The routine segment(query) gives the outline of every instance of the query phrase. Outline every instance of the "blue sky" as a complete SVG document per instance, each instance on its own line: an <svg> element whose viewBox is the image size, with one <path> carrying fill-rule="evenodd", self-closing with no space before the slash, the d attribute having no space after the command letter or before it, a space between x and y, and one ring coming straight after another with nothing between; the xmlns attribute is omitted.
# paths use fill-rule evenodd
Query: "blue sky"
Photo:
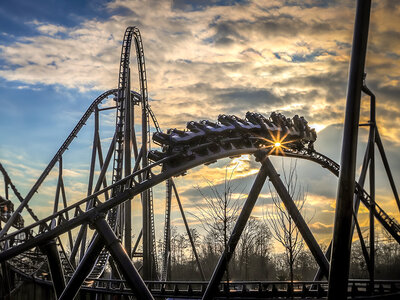
<svg viewBox="0 0 400 300"><path fill-rule="evenodd" d="M122 37L126 26L138 26L141 31L144 45L151 105L163 129L174 127L183 129L187 121L205 119L216 120L219 114L235 114L243 117L247 111L256 111L267 115L272 111L279 111L289 116L302 115L320 132L316 149L338 161L339 156L341 129L346 92L347 74L354 18L354 3L350 1L260 1L142 1L128 0L102 1L3 1L0 10L0 159L24 196L92 101L104 91L117 87L118 67ZM391 1L380 1L373 4L367 61L368 85L378 96L378 125L394 170L395 181L399 183L400 173L399 157L400 135L399 79L400 33L397 25L400 21L400 5ZM302 162L300 166L304 186L308 187L311 211L319 211L312 223L321 240L326 240L332 227L336 185L336 180L322 170ZM91 139L90 122L68 153L71 191L77 198L85 193L80 183L87 176ZM200 167L179 180L182 198L189 210L201 199L194 185L204 186L203 175L219 184L226 165L233 163L226 160L209 167ZM246 157L239 161L242 168L237 180L248 188L257 165ZM54 180L43 187L43 195L32 200L34 207L44 215L48 212L43 207L50 202ZM399 216L383 179L379 188L381 205L395 216ZM155 210L162 221L163 193L161 189L155 193L161 196ZM104 139L112 133L109 115L104 129ZM367 120L368 106L363 104L362 120ZM365 141L366 131L360 130L361 142ZM256 213L262 215L261 203ZM267 203L268 190L264 190ZM379 170L379 178L385 178ZM181 224L175 215L176 224Z"/></svg>

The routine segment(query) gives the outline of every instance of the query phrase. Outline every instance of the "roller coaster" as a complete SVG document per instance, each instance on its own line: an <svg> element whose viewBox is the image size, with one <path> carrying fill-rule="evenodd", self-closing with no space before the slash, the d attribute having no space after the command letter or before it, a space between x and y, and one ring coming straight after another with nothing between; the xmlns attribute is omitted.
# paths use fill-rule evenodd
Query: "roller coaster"
<svg viewBox="0 0 400 300"><path fill-rule="evenodd" d="M297 115L290 119L275 111L268 116L249 111L243 119L232 115L220 115L217 122L206 120L188 122L186 130L170 129L163 133L149 104L144 53L140 31L135 27L127 27L123 40L117 89L108 90L94 100L25 197L21 196L4 167L0 164L5 186L5 195L0 197L0 219L4 224L0 232L1 292L3 299L11 298L29 282L53 289L56 299L71 299L89 294L97 299L112 295L121 295L138 299L169 298L167 297L202 299L236 298L243 299L322 298L327 296L329 281L322 280L329 277L330 266L330 248L324 253L284 186L268 156L290 157L312 161L339 177L340 165L314 149L317 134L304 118ZM190 169L222 159L246 155L254 155L261 166L228 243L228 249L222 254L211 278L207 281L203 272L173 177L184 175ZM222 278L243 229L267 177L273 184L319 266L319 270L313 282L223 282ZM361 203L386 230L394 240L400 243L400 224L377 204L371 186L369 193L364 189L366 173L373 163L373 150L376 145L380 153L399 209L400 202L375 120L375 95L363 84L362 91L371 97L370 136L359 180L354 183L354 189L351 234L356 231L361 242L363 238L357 219L357 213ZM199 282L168 281L168 263L170 236L171 200L175 193L197 263ZM65 175L64 157L84 126L91 122L93 131L89 172L86 188L86 196L79 200L68 198L69 187ZM400 296L400 280L375 280L373 273L373 248L368 252L364 244L363 249L370 276L369 280L350 279L346 284L348 295L362 299L376 296L394 299ZM152 188L163 183L166 185L166 204L162 264L158 264ZM38 218L31 206L40 195L41 184L52 178L56 181L52 212L44 218ZM140 233L133 244L132 237L132 200L139 195L142 209ZM136 51L140 93L131 89L130 61L132 42ZM115 115L115 126L111 137L101 138L102 120ZM132 258L141 258L141 266L136 269ZM19 203L12 203L10 189ZM152 149L152 141L158 145L159 150ZM108 147L104 157L103 152L106 142ZM139 118L139 126L134 126ZM137 251L142 244L142 252Z"/></svg>

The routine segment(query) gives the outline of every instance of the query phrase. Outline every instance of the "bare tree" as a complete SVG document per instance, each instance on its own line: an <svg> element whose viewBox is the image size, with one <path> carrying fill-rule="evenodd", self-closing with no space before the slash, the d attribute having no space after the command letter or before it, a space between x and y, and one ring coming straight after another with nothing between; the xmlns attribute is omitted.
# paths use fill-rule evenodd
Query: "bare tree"
<svg viewBox="0 0 400 300"><path fill-rule="evenodd" d="M238 261L239 267L239 271L242 276L243 272L243 266L244 268L244 279L249 281L249 272L251 268L250 264L252 260L259 258L266 260L271 248L270 238L271 234L269 228L260 220L252 216L251 215L242 233L236 250ZM253 270L252 269L253 273L258 270Z"/></svg>
<svg viewBox="0 0 400 300"><path fill-rule="evenodd" d="M208 188L206 192L198 187L197 189L203 198L204 203L196 206L197 209L196 214L192 214L200 223L202 227L206 232L208 237L213 239L217 244L217 250L220 254L226 250L228 240L234 226L240 206L240 200L242 197L242 192L235 198L235 191L237 188L232 185L232 180L236 167L229 173L226 167L223 189L221 192L211 181L206 179ZM229 280L229 271L227 270L227 280Z"/></svg>
<svg viewBox="0 0 400 300"><path fill-rule="evenodd" d="M171 226L171 233L170 237L171 241L171 263L175 265L179 263L179 252L180 254L179 247L179 234L177 230L176 226Z"/></svg>
<svg viewBox="0 0 400 300"><path fill-rule="evenodd" d="M269 189L273 205L268 209L266 210L265 219L270 227L273 238L285 248L285 258L286 264L289 268L290 281L293 282L294 278L294 265L296 260L304 245L301 235L292 218L281 201L279 196L273 187L269 184ZM304 212L304 208L307 197L306 193L303 187L298 184L298 178L296 169L297 165L297 160L291 160L290 163L289 170L287 170L282 159L283 181L290 195L300 212Z"/></svg>
<svg viewBox="0 0 400 300"><path fill-rule="evenodd" d="M191 228L190 231L193 241L194 244L196 249L198 249L200 245L200 234L196 228ZM193 251L191 251L190 261L194 263L195 263L195 256Z"/></svg>

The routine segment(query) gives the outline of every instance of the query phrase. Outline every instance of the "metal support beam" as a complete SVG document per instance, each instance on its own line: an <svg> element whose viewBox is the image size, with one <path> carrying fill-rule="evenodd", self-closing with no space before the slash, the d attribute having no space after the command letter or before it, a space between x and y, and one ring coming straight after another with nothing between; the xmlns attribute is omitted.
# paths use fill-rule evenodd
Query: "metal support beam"
<svg viewBox="0 0 400 300"><path fill-rule="evenodd" d="M370 193L370 207L369 214L370 236L370 247L369 260L367 261L370 278L370 286L373 287L374 282L375 264L375 229L374 225L375 205L375 148L376 120L376 99L375 95L371 92L364 82L362 89L363 92L370 96L370 119L369 123L370 127L369 133L368 144L370 145L369 152L370 163L369 167ZM373 288L371 290L373 293Z"/></svg>
<svg viewBox="0 0 400 300"><path fill-rule="evenodd" d="M228 242L226 249L222 254L215 269L204 294L202 300L212 300L218 291L218 286L226 270L230 260L234 252L241 235L245 227L256 202L267 177L268 171L268 167L266 163L269 160L266 152L259 152L256 157L261 161L262 165L259 171L242 209Z"/></svg>
<svg viewBox="0 0 400 300"><path fill-rule="evenodd" d="M89 180L88 185L87 196L92 195L94 177L95 169L96 158L97 144L98 140L97 138L99 130L99 114L98 107L96 107L94 111L94 133L93 138L92 149L91 162L89 172Z"/></svg>
<svg viewBox="0 0 400 300"><path fill-rule="evenodd" d="M329 263L316 240L310 230L293 200L288 192L286 188L269 159L265 159L265 164L267 168L267 173L269 178L280 198L284 204L287 210L290 215L303 238L309 249L313 255L324 275L327 276L329 271Z"/></svg>
<svg viewBox="0 0 400 300"><path fill-rule="evenodd" d="M84 257L83 257L69 282L59 298L59 300L69 300L74 299L78 292L82 284L91 271L98 257L104 246L103 241L97 233L96 235L86 252Z"/></svg>
<svg viewBox="0 0 400 300"><path fill-rule="evenodd" d="M151 256L152 258L151 251L151 244L150 209L150 202L149 191L145 190L142 194L142 232L143 254L143 277L146 281L151 279Z"/></svg>
<svg viewBox="0 0 400 300"><path fill-rule="evenodd" d="M171 216L171 211L172 189L172 179L170 178L166 180L166 204L165 211L164 234L164 250L162 263L162 267L161 280L165 281L169 280L171 275L169 271L170 271L170 262L169 257L170 259L171 243L171 228L170 224Z"/></svg>
<svg viewBox="0 0 400 300"><path fill-rule="evenodd" d="M57 250L57 245L55 240L51 240L43 245L41 249L47 257L47 260L52 280L54 290L57 297L60 297L65 287L65 282L62 265L58 249Z"/></svg>
<svg viewBox="0 0 400 300"><path fill-rule="evenodd" d="M9 201L9 186L13 190L14 194L18 199L21 203L8 220L4 225L0 232L0 237L3 237L14 223L16 219L21 213L24 208L27 210L35 222L39 221L38 217L33 213L32 209L28 206L28 202L27 200L22 198L22 197L9 177L8 174L0 162L0 171L3 175L4 177L5 191L5 196Z"/></svg>
<svg viewBox="0 0 400 300"><path fill-rule="evenodd" d="M5 188L4 186L5 192L5 198L8 199L9 199L9 185L8 178L4 178L4 182Z"/></svg>
<svg viewBox="0 0 400 300"><path fill-rule="evenodd" d="M112 140L108 151L106 157L103 167L101 169L94 192L96 192L100 190L102 184L104 179L115 148L116 136L115 134ZM88 225L84 224L83 224L80 229L76 238L75 242L74 247L71 252L70 260L74 262L75 261L75 257L84 234L87 229L86 226ZM88 205L86 208L86 211L92 207Z"/></svg>
<svg viewBox="0 0 400 300"><path fill-rule="evenodd" d="M201 265L200 262L192 236L187 222L186 218L180 199L177 189L173 180L174 179L171 179L172 185L174 192L181 214L187 232L192 248L193 253L195 257L197 265L198 266L201 277L202 280L205 281L205 276Z"/></svg>
<svg viewBox="0 0 400 300"><path fill-rule="evenodd" d="M99 134L97 136L97 147L98 155L100 170L103 170L104 161L103 160L103 155L102 151L101 140ZM103 177L103 188L106 188L107 186L107 181L105 176L101 176ZM106 202L109 198L109 194L107 190L104 194L104 195ZM95 190L96 192L97 185L96 183L96 187Z"/></svg>
<svg viewBox="0 0 400 300"><path fill-rule="evenodd" d="M10 269L7 263L6 262L2 262L1 265L1 272L2 274L0 286L1 287L0 292L1 299L7 299L7 296L9 296L11 290L13 289L10 278Z"/></svg>
<svg viewBox="0 0 400 300"><path fill-rule="evenodd" d="M314 276L313 281L321 281L324 276L324 275L321 268L319 267L315 275ZM332 241L331 241L326 251L325 252L325 256L328 261L329 262L331 254L332 245Z"/></svg>
<svg viewBox="0 0 400 300"><path fill-rule="evenodd" d="M134 122L131 119L131 101L130 84L131 80L130 73L130 69L128 70L127 87L125 93L125 114L124 139L124 175L125 177L131 174L131 154L132 150L131 135L131 122ZM124 217L125 237L124 241L125 249L130 257L132 250L132 245L131 208L131 199L128 199L124 204Z"/></svg>
<svg viewBox="0 0 400 300"><path fill-rule="evenodd" d="M370 281L372 287L374 283L375 263L375 223L374 225L375 217L375 159L374 147L375 133L375 125L371 123L370 136L371 143L370 154L370 159L371 159L369 167L369 175L370 197L369 222L370 228L370 254L369 269Z"/></svg>
<svg viewBox="0 0 400 300"><path fill-rule="evenodd" d="M368 271L370 272L370 256L369 256L361 230L361 229L358 222L357 217L355 213L353 213L354 221L357 232L361 246L363 255L365 260L368 267Z"/></svg>
<svg viewBox="0 0 400 300"><path fill-rule="evenodd" d="M59 168L57 184L55 197L53 210L53 214L57 212L58 210L59 199L61 187L62 179L62 172L63 168L62 163L62 156L60 156L59 159Z"/></svg>
<svg viewBox="0 0 400 300"><path fill-rule="evenodd" d="M121 273L125 279L135 295L137 299L147 299L152 300L154 299L151 294L146 285L143 281L133 264L130 258L109 225L104 218L97 218L93 224L96 229L98 233L101 237L110 253L117 265Z"/></svg>
<svg viewBox="0 0 400 300"><path fill-rule="evenodd" d="M64 209L68 207L66 195L65 189L62 177L61 179L61 192L63 203L63 205ZM73 242L72 233L70 229L68 232L69 247L70 247L71 250L73 247ZM69 218L69 214L67 210L65 213L65 218L68 222ZM74 265L75 267L75 264Z"/></svg>
<svg viewBox="0 0 400 300"><path fill-rule="evenodd" d="M139 245L140 241L142 237L142 230L141 230L138 236L132 251L131 256L132 258L136 252Z"/></svg>
<svg viewBox="0 0 400 300"><path fill-rule="evenodd" d="M115 262L111 255L108 259L109 267L110 265L111 271L109 275L108 273L108 277L111 279L117 279L121 280L123 279L115 263Z"/></svg>
<svg viewBox="0 0 400 300"><path fill-rule="evenodd" d="M370 151L369 149L374 145L371 145L370 141L368 141L366 149L364 156L363 163L361 171L358 182L359 185L362 189L364 186L365 180L370 160ZM357 215L360 203L360 194L355 194L354 197L353 204L353 208L355 215ZM323 274L320 267L316 273L313 280L315 281L319 281L323 278ZM327 250L325 253L325 255L329 261L330 261L332 249L332 239ZM352 223L351 232L351 236L353 236L355 225L355 220L353 220Z"/></svg>
<svg viewBox="0 0 400 300"><path fill-rule="evenodd" d="M379 133L378 129L376 127L375 134L376 144L381 155L382 161L384 165L393 193L399 210L400 212L400 201L396 187L391 171L386 155L384 149Z"/></svg>
<svg viewBox="0 0 400 300"><path fill-rule="evenodd" d="M152 254L151 256L152 248L151 246L152 242L151 236L150 201L150 197L149 190L147 190L142 193L142 219L143 225L142 229L143 237L143 277L145 280L152 279ZM142 140L142 151L143 155L142 160L142 168L146 168L148 164L147 151L148 153L148 116L147 107L148 105L146 80L145 75L144 57L141 55L137 55L139 79L142 99L142 118L141 122ZM135 35L135 45L137 52L141 47L141 40L138 39L139 37ZM148 175L143 178L146 179Z"/></svg>
<svg viewBox="0 0 400 300"><path fill-rule="evenodd" d="M363 83L363 79L367 44L370 12L371 0L358 0L357 5L353 41L349 74L343 139L342 144L341 158L339 179L334 226L331 262L329 277L328 300L341 299L346 299L347 294L351 243L351 234L353 203L353 195L355 187L355 171L360 105L361 91Z"/></svg>
<svg viewBox="0 0 400 300"><path fill-rule="evenodd" d="M89 173L89 180L88 185L87 196L91 196L93 189L93 185L95 169L96 161L96 157L97 143L99 142L97 138L99 130L99 113L98 108L96 105L94 112L94 133L92 147L92 151L90 168ZM80 244L81 244L80 249L80 260L82 259L85 254L86 246L87 230L87 226L83 226L82 238ZM86 208L87 211L92 205L92 202L89 202Z"/></svg>

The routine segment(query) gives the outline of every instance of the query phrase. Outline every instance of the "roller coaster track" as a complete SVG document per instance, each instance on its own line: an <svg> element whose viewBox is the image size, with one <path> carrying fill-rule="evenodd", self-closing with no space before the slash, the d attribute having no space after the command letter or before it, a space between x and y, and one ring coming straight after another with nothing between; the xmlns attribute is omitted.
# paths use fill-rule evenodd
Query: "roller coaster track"
<svg viewBox="0 0 400 300"><path fill-rule="evenodd" d="M124 232L123 226L124 218L130 219L124 213L125 207L121 205L141 193L143 207L146 207L149 220L148 224L145 244L145 227L142 228L143 236L143 261L153 261L152 270L158 273L159 268L156 257L156 250L153 195L152 188L165 180L167 184L167 205L165 218L166 224L170 217L171 177L183 175L189 170L203 164L207 165L220 159L248 154L255 154L261 151L270 155L298 158L313 161L338 177L340 166L328 157L315 151L313 145L316 139L316 132L308 126L304 118L296 116L290 119L280 114L272 113L270 117L265 117L260 114L248 112L244 119L229 115L220 115L217 123L205 120L198 122L188 122L186 130L170 129L166 132L162 132L155 116L148 103L147 79L143 46L139 30L135 27L128 27L125 33L122 46L118 82L118 88L103 93L91 104L31 189L25 198L20 195L0 163L0 169L6 182L10 186L21 203L11 216L0 233L0 262L6 262L17 273L24 277L47 281L42 275L47 271L44 245L55 239L65 276L75 275L75 254L70 256L65 249L60 235L68 233L72 242L71 230L79 227L85 238L75 245L81 244L81 255L85 248L87 224L94 224L99 217L107 216L108 224L114 231L117 237L122 240ZM64 189L62 179L62 156L74 140L93 112L97 117L99 110L116 109L115 134L109 150L108 159L103 168L100 140L98 129L93 144L91 171L92 177L89 181L87 197L71 205L67 205L64 195L64 208L58 211L58 200L60 189ZM59 163L59 182L57 188L54 212L46 218L39 219L27 204L53 169L57 162ZM97 292L103 293L102 283L111 284L119 282L121 292L131 295L125 282L114 278L107 280L101 277L109 260L110 253L105 247L97 257L84 288ZM399 244L400 242L400 225L377 204L372 202L370 195L356 182L354 192L369 211L373 210L376 218ZM141 104L141 135L142 141L140 154L135 147L135 166L132 172L131 163L130 135L128 128L133 124L130 106ZM140 88L140 93L132 92L130 86L130 58L132 41L135 45ZM95 147L96 137L98 140L99 162L101 170L96 187L92 192L93 177L96 161L96 152ZM25 207L35 222L29 226L17 225L17 219ZM116 107L98 108L102 101L110 96L115 96ZM111 184L107 186L105 174L113 154L113 160ZM166 296L166 285L158 285L157 289L149 287L154 295ZM166 281L168 256L164 256L161 279ZM162 151L151 151L151 140L162 147ZM260 285L258 292L274 294L276 289L265 289ZM150 136L150 117L154 123L155 131L152 140ZM164 248L169 237L168 225L164 230ZM243 284L242 291L246 295L249 285ZM189 292L195 289L189 284L187 296L194 296ZM171 295L179 293L178 282ZM203 292L203 282L200 290L196 292L196 297ZM16 231L8 233L11 226L15 227Z"/></svg>
<svg viewBox="0 0 400 300"><path fill-rule="evenodd" d="M153 122L157 132L161 131L157 120L148 103L147 88L147 81L146 77L143 46L139 30L135 27L129 27L125 32L121 54L120 68L118 84L118 89L110 90L102 94L94 100L65 141L56 153L24 200L19 193L15 193L22 203L17 209L17 213L10 217L15 219L25 207L28 210L35 222L39 220L28 205L28 203L55 165L61 158L64 153L95 110L104 99L110 96L114 96L116 101L116 125L114 159L112 182L114 183L121 179L122 174L123 146L124 141L125 111L124 102L127 92L130 88L129 80L130 75L129 62L132 37L134 37L137 57L141 94L130 91L130 97L132 104L137 104L142 103L142 110L145 115L147 135L150 136L150 127L148 115L150 116ZM95 266L90 275L91 278L98 278L103 272L109 257L108 251L104 250L100 255ZM150 212L151 235L153 247L151 250L154 257L156 252L155 245L155 233L153 213L153 199L152 190L147 191L150 204ZM111 227L116 231L120 213L118 206L108 211L108 221ZM73 271L71 264L66 256L64 251L62 251L61 258L67 274ZM0 232L0 236L6 234L11 224L15 224L15 220L11 223L6 224L5 228ZM120 186L116 185L116 189L111 190L112 195L118 194ZM85 210L91 207L92 203L88 203ZM150 137L148 140L148 149L150 149ZM5 177L9 178L3 167ZM43 231L44 225L38 229ZM11 185L14 191L15 186ZM154 268L158 269L157 264ZM146 158L141 160L147 160L147 155ZM115 232L119 235L122 233ZM68 214L64 215L68 218ZM155 263L158 261L154 259Z"/></svg>
<svg viewBox="0 0 400 300"><path fill-rule="evenodd" d="M119 181L122 177L125 136L126 119L126 105L125 101L126 97L126 93L130 90L130 57L132 38L135 45L138 69L140 88L140 101L142 105L142 127L145 123L145 130L142 134L150 135L149 113L150 114L158 132L159 126L154 114L151 110L148 104L147 77L146 73L144 53L142 41L140 33L137 27L128 27L125 32L122 45L121 54L117 95L116 99L117 103L116 124L116 140L114 154L114 160L112 182L113 184ZM109 257L109 252L104 248L99 256L95 267L91 273L89 278L99 278L103 272ZM155 244L155 235L153 205L153 194L151 188L146 192L149 201L150 213L150 219L152 246L151 252L154 258L156 253ZM115 232L119 221L118 215L122 214L120 207L116 206L108 212L108 222ZM112 196L117 195L120 191L121 186L116 185L112 190ZM144 167L147 163L147 156L143 156L142 161ZM153 259L156 271L158 271L157 260ZM150 138L147 138L147 149L150 149ZM121 239L122 232L116 233Z"/></svg>
<svg viewBox="0 0 400 300"><path fill-rule="evenodd" d="M317 152L304 149L286 147L283 152L271 151L271 142L265 136L273 135L284 130L276 126L276 132L259 132L255 135L252 131L234 130L230 133L236 137L221 136L216 143L215 136L201 144L183 147L181 151L172 153L165 153L165 156L143 168L80 201L65 208L31 225L0 238L0 243L6 243L10 246L0 253L0 262L10 259L41 244L85 223L90 223L100 215L105 214L111 209L140 193L174 176L182 175L188 170L203 164L207 164L223 158L255 153L256 151L268 149L272 155L300 158L315 162L337 175L339 171L339 165L327 157ZM375 213L376 217L395 239L400 243L400 225L385 212L379 206ZM98 199L100 195L114 188L119 188L121 192L103 203ZM357 185L355 192L361 194L361 200L366 207L370 208L370 200L369 195ZM11 246L9 241L16 238L19 234L27 232L37 232L36 235L26 235L27 239L20 243L15 243ZM83 209L90 200L94 202L93 207L87 211ZM72 217L68 220L64 217L68 211ZM55 222L57 226L50 227L51 222ZM161 166L161 171L156 172ZM149 176L143 176L146 172Z"/></svg>
<svg viewBox="0 0 400 300"><path fill-rule="evenodd" d="M40 186L52 170L59 159L69 147L88 120L94 111L104 100L110 96L117 96L118 89L111 89L101 94L94 100L78 122L51 160L29 192L24 200L12 182L3 166L0 164L0 170L8 183L21 203L25 203L27 204L21 205L21 209L26 208L37 223L39 220L27 203L31 198L38 190ZM105 261L97 264L93 271L93 277L97 278L101 273L100 271L104 269ZM63 253L65 251L61 251L61 256L63 264L66 268L67 275L72 269L69 261ZM131 98L133 103L137 104L141 102L141 95L131 90ZM38 230L41 230L45 227L42 227Z"/></svg>
<svg viewBox="0 0 400 300"><path fill-rule="evenodd" d="M2 173L6 186L10 186L15 195L21 203L23 200L23 198L15 186L12 182L7 172L3 166L4 165L0 164L0 172ZM19 220L17 220L13 222L11 226L12 226L19 229L23 226L24 221L21 215L20 216ZM39 221L38 217L35 215L31 208L27 205L26 208L27 210L35 221ZM13 208L12 210L8 211L8 214L10 214L10 217L14 212ZM5 199L3 200L9 201L9 199ZM6 222L9 220L2 220Z"/></svg>
<svg viewBox="0 0 400 300"><path fill-rule="evenodd" d="M44 170L25 198L21 201L22 197L20 198L21 204L16 211L19 213L25 208L29 208L28 203L29 201L37 191L50 172L63 154L68 148L79 132L86 123L96 107L105 99L109 96L114 95L118 92L118 89L113 89L103 93L95 99L83 115L57 152L49 163ZM0 237L7 233L9 226L5 225L3 229L0 233ZM138 100L141 98L140 95L135 92L132 92L132 96ZM32 218L37 222L38 220L36 216Z"/></svg>

